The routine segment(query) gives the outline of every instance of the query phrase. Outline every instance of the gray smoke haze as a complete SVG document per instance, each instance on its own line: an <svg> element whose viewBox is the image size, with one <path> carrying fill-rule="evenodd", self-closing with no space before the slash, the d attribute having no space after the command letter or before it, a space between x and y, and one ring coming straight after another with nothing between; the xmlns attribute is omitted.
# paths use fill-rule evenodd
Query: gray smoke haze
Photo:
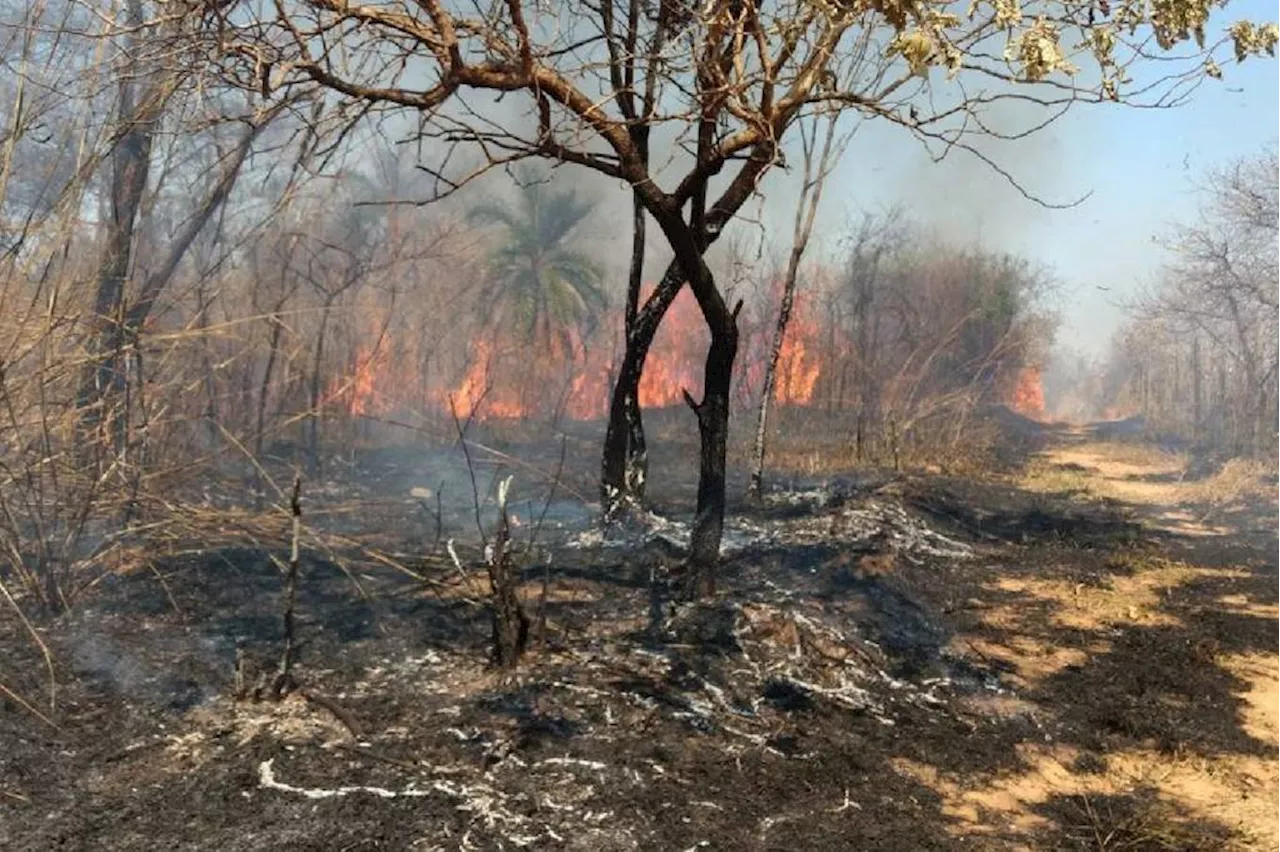
<svg viewBox="0 0 1280 852"><path fill-rule="evenodd" d="M904 205L921 224L937 231L943 238L963 244L978 243L990 249L1016 249L1022 232L1051 220L1052 212L1024 195L1011 181L1017 183L1028 194L1051 205L1071 202L1085 193L1063 178L1059 168L1064 146L1052 125L1026 137L1008 140L991 137L974 138L970 143L977 153L955 148L940 162L933 162L921 145L905 167L894 170L892 192L895 201ZM1043 110L1004 104L992 110L985 120L999 133L1012 134L1044 120ZM992 164L1010 176L1004 178Z"/></svg>

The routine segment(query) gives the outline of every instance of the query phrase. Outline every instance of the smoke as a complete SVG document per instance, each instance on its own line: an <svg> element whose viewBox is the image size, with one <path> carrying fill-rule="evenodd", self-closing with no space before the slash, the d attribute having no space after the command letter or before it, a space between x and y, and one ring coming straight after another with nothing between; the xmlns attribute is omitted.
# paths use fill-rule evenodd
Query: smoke
<svg viewBox="0 0 1280 852"><path fill-rule="evenodd" d="M947 151L937 144L915 145L892 171L891 197L904 206L921 225L933 229L948 242L1026 254L1026 237L1050 225L1056 212L1044 206L1069 203L1083 196L1088 189L1073 185L1061 167L1065 154L1063 130L1057 122L1027 135L1019 135L1049 119L1047 109L1010 102L995 102L982 113L983 124L993 132L965 137L964 144L973 151L958 147ZM896 131L896 143L901 144L902 131Z"/></svg>
<svg viewBox="0 0 1280 852"><path fill-rule="evenodd" d="M195 633L175 634L133 629L128 643L113 635L105 625L92 625L84 620L71 635L71 661L76 671L125 701L179 710L185 710L216 698L230 679L234 663L234 648L230 637ZM85 619L93 618L94 613L86 613Z"/></svg>

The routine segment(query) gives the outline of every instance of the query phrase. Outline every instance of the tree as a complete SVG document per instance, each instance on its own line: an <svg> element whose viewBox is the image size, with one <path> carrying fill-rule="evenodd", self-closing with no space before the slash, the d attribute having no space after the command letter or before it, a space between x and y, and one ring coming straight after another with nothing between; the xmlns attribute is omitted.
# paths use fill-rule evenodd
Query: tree
<svg viewBox="0 0 1280 852"><path fill-rule="evenodd" d="M1236 453L1274 452L1280 341L1280 269L1276 266L1280 236L1280 164L1275 147L1209 172L1200 180L1201 205L1195 221L1174 224L1161 239L1169 257L1155 285L1132 306L1133 317L1115 340L1109 403L1139 406L1157 428L1172 434L1202 440ZM1215 412L1211 422L1205 423L1208 411Z"/></svg>
<svg viewBox="0 0 1280 852"><path fill-rule="evenodd" d="M112 149L108 209L93 312L94 326L78 399L86 433L107 422L117 449L123 444L123 418L111 409L124 390L126 350L137 340L154 307L193 243L229 196L260 133L288 109L294 99L286 98L245 115L227 114L229 120L242 120L246 126L233 148L219 157L218 172L204 196L171 238L158 263L148 269L138 264L135 256L144 196L152 180L153 148L164 117L182 89L184 75L166 53L172 34L165 25L147 29L143 0L128 0L120 30L123 34L123 57L119 68L116 125ZM134 293L127 286L133 278L140 281Z"/></svg>
<svg viewBox="0 0 1280 852"><path fill-rule="evenodd" d="M809 242L826 179L839 152L847 142L847 138L835 146L838 114L832 114L827 117L820 151L818 147L817 120L810 129L801 123L802 157L802 183L794 223L792 245L783 282L783 292L769 353L758 411L752 469L747 495L758 500L762 495L769 408L775 385L777 369L794 303L800 264Z"/></svg>
<svg viewBox="0 0 1280 852"><path fill-rule="evenodd" d="M720 0L694 7L673 0L533 5L511 0L469 14L433 0L406 7L314 0L270 6L232 0L205 0L211 49L225 58L230 76L269 91L314 83L359 106L354 113L402 109L418 112L417 134L483 154L483 162L450 172L448 155L434 169L443 196L495 165L533 156L575 164L626 183L665 236L674 260L635 318L617 380L613 411L627 411L617 400L635 392L653 334L676 293L688 283L710 333L701 401L685 394L696 415L701 440L699 489L690 556L701 589L711 589L723 528L730 386L738 345L738 306L730 306L703 257L772 167L784 160L787 132L805 115L819 109L850 110L899 125L942 152L964 148L981 156L971 141L976 131L1013 138L1032 132L1077 103L1110 101L1176 104L1196 81L1219 72L1213 58L1234 47L1237 57L1273 51L1280 34L1273 25L1235 24L1225 38L1207 41L1210 0L1088 6L1058 1L975 3L964 18L945 7L912 0L893 4L836 0L787 0L765 4ZM1039 103L1045 111L1026 127L999 131L983 118L993 104L1006 100ZM626 422L606 443L602 488L607 499L625 485ZM662 133L679 157L657 171L633 131L639 123L648 135ZM475 93L523 94L527 112L483 107ZM638 117L633 108L641 74L655 89L653 114ZM1197 49L1153 63L1152 40L1162 52L1194 40ZM1155 81L1132 76L1173 69ZM931 78L934 67L946 71L946 81Z"/></svg>
<svg viewBox="0 0 1280 852"><path fill-rule="evenodd" d="M602 287L604 275L588 254L571 246L574 233L595 207L595 202L581 198L574 190L557 191L548 186L546 177L524 169L517 179L520 189L517 209L492 200L471 208L467 218L474 223L500 226L503 235L486 259L486 283L479 294L479 304L492 312L496 328L513 331L528 348L562 346L561 352L573 353L575 333L594 323L607 302Z"/></svg>

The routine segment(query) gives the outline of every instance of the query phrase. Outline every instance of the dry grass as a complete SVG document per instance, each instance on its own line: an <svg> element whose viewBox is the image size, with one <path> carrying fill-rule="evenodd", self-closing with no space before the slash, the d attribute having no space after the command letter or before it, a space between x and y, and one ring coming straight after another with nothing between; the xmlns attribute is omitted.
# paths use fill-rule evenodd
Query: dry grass
<svg viewBox="0 0 1280 852"><path fill-rule="evenodd" d="M1045 493L1064 493L1087 498L1102 498L1151 507L1202 506L1201 519L1257 501L1276 505L1276 471L1261 460L1238 458L1229 460L1212 475L1198 479L1191 476L1193 460L1187 456L1132 444L1090 443L1054 449L1033 459L1021 475L1018 485L1029 490Z"/></svg>

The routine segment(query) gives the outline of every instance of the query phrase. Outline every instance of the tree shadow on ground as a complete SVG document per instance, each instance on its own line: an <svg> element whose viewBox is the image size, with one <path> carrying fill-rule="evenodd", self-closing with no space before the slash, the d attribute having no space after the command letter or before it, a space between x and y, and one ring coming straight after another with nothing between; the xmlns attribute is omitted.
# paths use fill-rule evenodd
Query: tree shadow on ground
<svg viewBox="0 0 1280 852"><path fill-rule="evenodd" d="M1243 849L1235 832L1227 825L1211 818L1192 815L1188 811L1162 799L1153 787L1140 787L1128 793L1119 795L1084 795L1056 796L1035 808L1036 812L1056 824L1056 830L1043 833L1041 848L1063 852L1096 852L1100 850L1130 850L1134 852L1224 852L1231 849Z"/></svg>

